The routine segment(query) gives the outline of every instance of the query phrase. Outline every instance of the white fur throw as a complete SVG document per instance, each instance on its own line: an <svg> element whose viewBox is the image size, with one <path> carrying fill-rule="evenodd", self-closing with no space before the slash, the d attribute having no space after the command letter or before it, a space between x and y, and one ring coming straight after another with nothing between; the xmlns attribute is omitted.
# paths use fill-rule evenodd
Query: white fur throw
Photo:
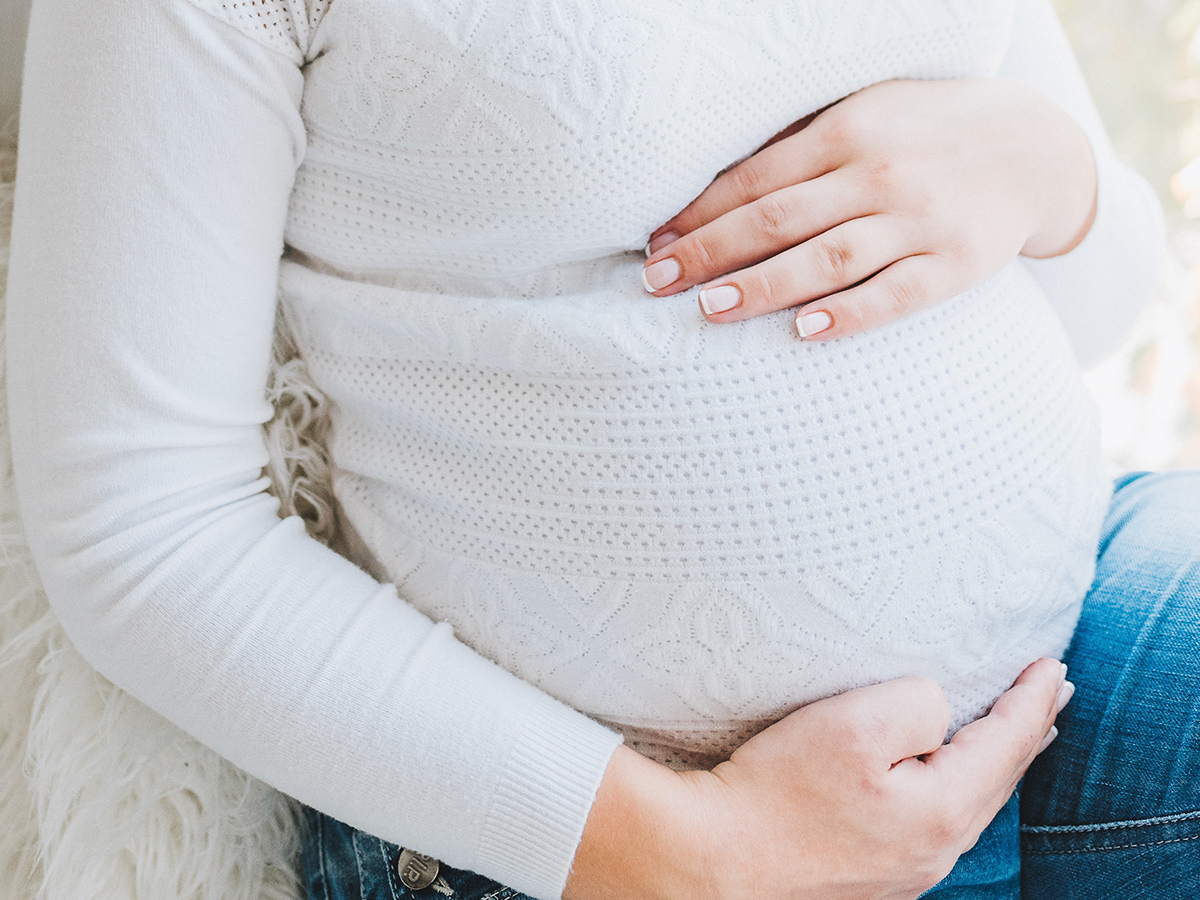
<svg viewBox="0 0 1200 900"><path fill-rule="evenodd" d="M0 797L0 897L10 900L288 900L304 894L296 875L297 823L294 802L233 766L97 674L74 649L51 612L26 547L14 496L6 414L0 412ZM324 424L322 397L311 387L286 335L279 335L271 391L278 413L266 430L272 459L270 470L284 513L300 513L316 536L329 541L335 524L325 480L327 465L319 442ZM16 157L15 120L0 132L0 311L6 279Z"/></svg>

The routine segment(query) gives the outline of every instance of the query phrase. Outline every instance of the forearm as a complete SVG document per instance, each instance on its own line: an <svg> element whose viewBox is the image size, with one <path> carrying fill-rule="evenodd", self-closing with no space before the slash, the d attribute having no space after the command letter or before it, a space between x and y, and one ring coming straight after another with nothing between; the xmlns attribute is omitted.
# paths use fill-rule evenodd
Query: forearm
<svg viewBox="0 0 1200 900"><path fill-rule="evenodd" d="M374 834L483 872L541 897L557 897L603 769L620 737L486 661L349 562L309 538L298 519L279 520L260 471L266 460L261 431L283 229L292 182L306 140L298 109L303 81L297 61L266 49L181 0L41 0L30 33L8 299L8 377L15 471L26 530L52 604L73 642L102 674L248 771L289 794Z"/></svg>

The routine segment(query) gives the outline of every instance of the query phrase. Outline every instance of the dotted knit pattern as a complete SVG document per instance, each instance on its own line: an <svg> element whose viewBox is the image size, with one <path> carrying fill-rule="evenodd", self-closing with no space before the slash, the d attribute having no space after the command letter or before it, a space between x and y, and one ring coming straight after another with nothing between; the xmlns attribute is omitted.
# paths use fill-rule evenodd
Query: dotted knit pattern
<svg viewBox="0 0 1200 900"><path fill-rule="evenodd" d="M191 0L196 6L225 21L256 41L299 62L306 56L312 32L322 20L331 0Z"/></svg>
<svg viewBox="0 0 1200 900"><path fill-rule="evenodd" d="M403 596L508 670L623 732L635 747L676 767L712 764L766 724L806 701L902 674L931 674L948 692L957 726L981 714L1032 658L1064 650L1092 573L1093 547L1107 498L1092 411L1056 317L1020 261L966 295L871 335L815 346L794 339L786 314L718 328L700 320L693 296L657 301L639 291L639 251L649 232L699 193L713 176L798 118L868 84L890 78L989 75L1000 61L1011 4L982 0L828 3L823 0L523 1L518 3L336 0L315 29L310 5L302 39L288 4L209 3L234 25L293 46L307 61L303 113L310 140L290 209L281 296L314 377L334 402L335 487L346 516L375 558L359 560L397 584Z"/></svg>

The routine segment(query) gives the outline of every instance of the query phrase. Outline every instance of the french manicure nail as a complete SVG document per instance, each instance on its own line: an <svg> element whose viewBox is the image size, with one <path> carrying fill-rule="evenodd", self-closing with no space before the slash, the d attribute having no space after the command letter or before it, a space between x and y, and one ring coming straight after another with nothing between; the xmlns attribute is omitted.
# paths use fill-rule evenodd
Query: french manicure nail
<svg viewBox="0 0 1200 900"><path fill-rule="evenodd" d="M673 231L669 231L651 239L645 248L646 256L649 257L654 253L678 239L679 235Z"/></svg>
<svg viewBox="0 0 1200 900"><path fill-rule="evenodd" d="M1075 691L1075 686L1071 681L1066 681L1059 689L1056 700L1056 711L1059 712L1065 707L1072 697Z"/></svg>
<svg viewBox="0 0 1200 900"><path fill-rule="evenodd" d="M644 267L641 274L643 284L647 292L654 292L666 288L679 279L682 273L681 266L674 257L669 257Z"/></svg>
<svg viewBox="0 0 1200 900"><path fill-rule="evenodd" d="M722 285L717 287L703 289L699 293L699 302L704 313L709 316L729 311L740 305L742 298L740 290L735 285Z"/></svg>
<svg viewBox="0 0 1200 900"><path fill-rule="evenodd" d="M796 328L800 337L805 338L815 335L829 329L833 324L832 316L826 310L797 316L795 322Z"/></svg>
<svg viewBox="0 0 1200 900"><path fill-rule="evenodd" d="M1068 671L1068 665L1062 662L1061 667L1059 682L1060 686L1066 680Z"/></svg>
<svg viewBox="0 0 1200 900"><path fill-rule="evenodd" d="M1052 726L1043 740L1038 750L1039 754L1045 750L1056 738L1058 735L1058 730L1056 726Z"/></svg>

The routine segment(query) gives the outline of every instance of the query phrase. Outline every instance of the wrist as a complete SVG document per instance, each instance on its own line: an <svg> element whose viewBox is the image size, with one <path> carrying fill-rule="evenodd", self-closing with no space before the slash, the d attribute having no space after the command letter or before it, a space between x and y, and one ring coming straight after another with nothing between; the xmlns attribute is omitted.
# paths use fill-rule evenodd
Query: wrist
<svg viewBox="0 0 1200 900"><path fill-rule="evenodd" d="M1065 255L1080 245L1088 235L1095 221L1098 210L1098 184L1093 176L1091 201L1081 225L1077 227L1074 234L1063 243L1060 235L1068 232L1059 231L1059 237L1037 235L1030 239L1021 250L1021 255L1035 259L1048 259Z"/></svg>
<svg viewBox="0 0 1200 900"><path fill-rule="evenodd" d="M694 776L706 776L710 773L678 773L644 757L626 746L619 746L611 758L587 820L563 894L564 900L676 900L683 897L712 896L706 885L700 805Z"/></svg>
<svg viewBox="0 0 1200 900"><path fill-rule="evenodd" d="M1038 220L1040 226L1022 247L1021 255L1041 259L1064 255L1077 247L1087 236L1096 218L1098 199L1098 171L1090 142L1080 126L1049 98L1044 98L1048 114L1043 120L1041 147L1049 154L1044 161L1044 178L1034 183L1040 205Z"/></svg>

